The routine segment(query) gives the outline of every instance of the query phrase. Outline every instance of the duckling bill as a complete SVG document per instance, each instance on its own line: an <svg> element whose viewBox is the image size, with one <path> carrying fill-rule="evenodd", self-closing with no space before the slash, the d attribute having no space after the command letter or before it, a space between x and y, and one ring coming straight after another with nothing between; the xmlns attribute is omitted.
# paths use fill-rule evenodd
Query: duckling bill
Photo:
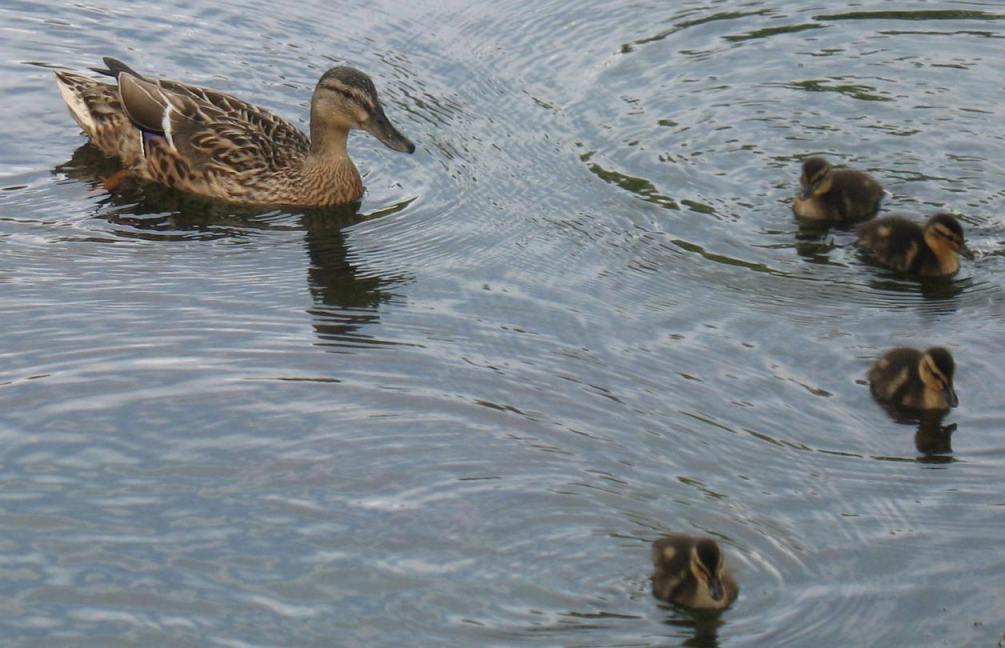
<svg viewBox="0 0 1005 648"><path fill-rule="evenodd" d="M951 214L941 213L931 216L924 226L899 216L888 216L860 226L856 245L878 264L899 271L925 277L951 276L959 271L959 254L972 258L972 253L966 248L963 228Z"/></svg>
<svg viewBox="0 0 1005 648"><path fill-rule="evenodd" d="M922 351L913 348L901 347L885 352L873 365L867 374L871 392L877 400L899 408L926 411L946 411L959 405L953 382L955 363L951 353L945 348L935 347Z"/></svg>
<svg viewBox="0 0 1005 648"><path fill-rule="evenodd" d="M851 222L869 219L877 214L884 191L880 183L867 173L850 169L834 170L826 159L818 157L811 157L804 161L800 178L801 192L794 198L792 209L797 216L805 219L829 222Z"/></svg>
<svg viewBox="0 0 1005 648"><path fill-rule="evenodd" d="M95 146L108 156L118 157L130 172L142 178L205 197L238 204L325 207L359 201L364 191L361 175L347 153L347 136L352 129L363 129L393 150L412 153L416 147L388 120L369 75L345 65L329 69L318 82L310 103L310 137L276 114L227 94L178 82L143 76L118 60L105 58L108 69L96 71L115 78L115 85L70 72L56 72L57 85L71 114Z"/></svg>
<svg viewBox="0 0 1005 648"><path fill-rule="evenodd" d="M694 537L682 534L669 534L653 543L652 556L654 571L652 578L652 593L658 598L673 604L700 610L723 610L737 598L739 587L726 567L724 555L715 539L704 537Z"/></svg>

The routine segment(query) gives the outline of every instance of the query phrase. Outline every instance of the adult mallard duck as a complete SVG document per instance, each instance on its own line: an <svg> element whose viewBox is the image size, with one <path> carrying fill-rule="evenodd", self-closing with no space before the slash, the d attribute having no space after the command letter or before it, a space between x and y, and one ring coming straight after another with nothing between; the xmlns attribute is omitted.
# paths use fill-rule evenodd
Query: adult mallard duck
<svg viewBox="0 0 1005 648"><path fill-rule="evenodd" d="M959 254L972 258L972 253L966 248L963 229L958 220L949 214L941 213L930 217L924 226L899 216L889 216L861 225L856 245L879 264L899 271L927 277L951 276L960 269Z"/></svg>
<svg viewBox="0 0 1005 648"><path fill-rule="evenodd" d="M238 204L324 207L358 201L364 192L362 178L347 152L348 132L355 128L366 130L391 149L411 153L416 147L389 122L379 101L374 84L365 73L344 65L327 70L318 83L311 99L310 138L280 116L227 94L174 81L144 77L116 59L104 58L107 70L94 70L116 78L116 85L71 72L56 72L57 84L70 112L92 142L107 155L119 157L129 173L190 193Z"/></svg>
<svg viewBox="0 0 1005 648"><path fill-rule="evenodd" d="M652 577L652 591L657 598L678 605L695 609L723 610L737 598L739 587L726 567L724 555L715 539L704 537L694 537L683 534L669 534L655 541L652 548L652 560L655 568Z"/></svg>
<svg viewBox="0 0 1005 648"><path fill-rule="evenodd" d="M871 176L863 172L851 169L833 169L828 161L819 157L811 157L804 161L800 179L801 191L794 199L792 209L797 216L810 220L826 222L846 222L859 221L871 218L877 214L884 191L880 183Z"/></svg>

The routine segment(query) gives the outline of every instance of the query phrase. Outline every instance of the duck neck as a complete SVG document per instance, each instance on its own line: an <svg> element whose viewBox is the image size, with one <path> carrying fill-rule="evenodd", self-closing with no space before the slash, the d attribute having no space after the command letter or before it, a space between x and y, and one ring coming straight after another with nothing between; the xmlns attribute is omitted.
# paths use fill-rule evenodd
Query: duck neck
<svg viewBox="0 0 1005 648"><path fill-rule="evenodd" d="M310 133L310 156L331 159L348 157L347 149L348 129L332 127L322 123L312 115Z"/></svg>
<svg viewBox="0 0 1005 648"><path fill-rule="evenodd" d="M955 249L937 237L926 233L925 238L926 244L932 253L932 256L939 269L939 274L948 275L956 273L959 269L959 256Z"/></svg>
<svg viewBox="0 0 1005 648"><path fill-rule="evenodd" d="M327 204L341 204L357 200L363 195L363 184L358 170L348 155L347 146L348 131L343 129L325 128L315 128L312 123L310 152L304 160L302 171L304 182L304 192L314 196L325 196Z"/></svg>
<svg viewBox="0 0 1005 648"><path fill-rule="evenodd" d="M942 274L951 275L959 271L959 256L953 251L947 251L941 254L936 254Z"/></svg>

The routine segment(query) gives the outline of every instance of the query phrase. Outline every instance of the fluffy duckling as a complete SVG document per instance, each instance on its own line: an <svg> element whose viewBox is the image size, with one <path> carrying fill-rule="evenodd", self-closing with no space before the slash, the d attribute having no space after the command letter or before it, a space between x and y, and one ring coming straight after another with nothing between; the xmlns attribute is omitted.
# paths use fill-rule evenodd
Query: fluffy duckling
<svg viewBox="0 0 1005 648"><path fill-rule="evenodd" d="M885 217L861 226L856 244L879 264L899 271L930 277L954 275L959 269L959 257L961 253L972 259L972 255L966 247L963 230L959 222L951 214L941 213L930 217L924 226L898 216Z"/></svg>
<svg viewBox="0 0 1005 648"><path fill-rule="evenodd" d="M704 537L698 538L681 534L670 534L654 542L652 549L652 558L655 570L652 576L652 592L657 598L678 605L694 609L723 610L737 598L739 587L727 569L722 551L715 540Z"/></svg>
<svg viewBox="0 0 1005 648"><path fill-rule="evenodd" d="M882 186L871 175L851 169L834 170L828 161L819 157L812 157L804 161L800 179L801 191L794 199L792 209L798 217L819 221L842 222L866 220L875 216L884 193Z"/></svg>
<svg viewBox="0 0 1005 648"><path fill-rule="evenodd" d="M953 385L955 363L949 351L941 347L930 348L923 352L916 349L903 347L890 350L881 356L870 369L867 376L873 397L892 406L917 410L928 410L947 411L959 403Z"/></svg>

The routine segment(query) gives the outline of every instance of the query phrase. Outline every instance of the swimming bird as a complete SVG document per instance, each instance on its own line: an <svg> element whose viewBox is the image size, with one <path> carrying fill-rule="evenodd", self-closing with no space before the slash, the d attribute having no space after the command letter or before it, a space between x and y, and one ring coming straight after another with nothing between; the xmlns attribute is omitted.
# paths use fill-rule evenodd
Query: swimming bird
<svg viewBox="0 0 1005 648"><path fill-rule="evenodd" d="M695 609L723 610L737 598L739 587L725 565L725 559L719 545L714 539L705 537L694 537L682 534L669 534L654 542L652 548L652 560L655 568L652 578L652 592L657 598L678 605Z"/></svg>
<svg viewBox="0 0 1005 648"><path fill-rule="evenodd" d="M826 159L812 156L804 161L800 179L801 191L794 199L792 207L794 213L801 218L820 221L841 222L861 221L875 216L884 193L882 186L872 176L860 171L849 169L834 170Z"/></svg>
<svg viewBox="0 0 1005 648"><path fill-rule="evenodd" d="M364 129L394 151L412 153L416 147L388 121L370 76L349 66L337 66L324 73L316 86L310 103L310 137L281 117L231 95L183 83L143 76L118 60L105 57L106 70L94 70L117 79L114 85L68 71L55 72L57 84L70 113L93 143L106 155L119 157L127 171L142 178L205 197L241 204L319 207L350 203L361 199L364 189L361 177L346 149L350 129Z"/></svg>
<svg viewBox="0 0 1005 648"><path fill-rule="evenodd" d="M956 218L949 214L941 213L931 216L924 226L899 216L889 216L865 224L860 227L856 245L879 264L899 271L928 277L949 276L959 271L959 254L972 258L972 253L966 248L963 230Z"/></svg>
<svg viewBox="0 0 1005 648"><path fill-rule="evenodd" d="M958 399L953 383L955 364L951 353L943 347L932 347L923 352L914 348L901 347L885 352L871 367L867 376L873 396L880 401L896 407L918 410L929 410L946 411L958 405Z"/></svg>

